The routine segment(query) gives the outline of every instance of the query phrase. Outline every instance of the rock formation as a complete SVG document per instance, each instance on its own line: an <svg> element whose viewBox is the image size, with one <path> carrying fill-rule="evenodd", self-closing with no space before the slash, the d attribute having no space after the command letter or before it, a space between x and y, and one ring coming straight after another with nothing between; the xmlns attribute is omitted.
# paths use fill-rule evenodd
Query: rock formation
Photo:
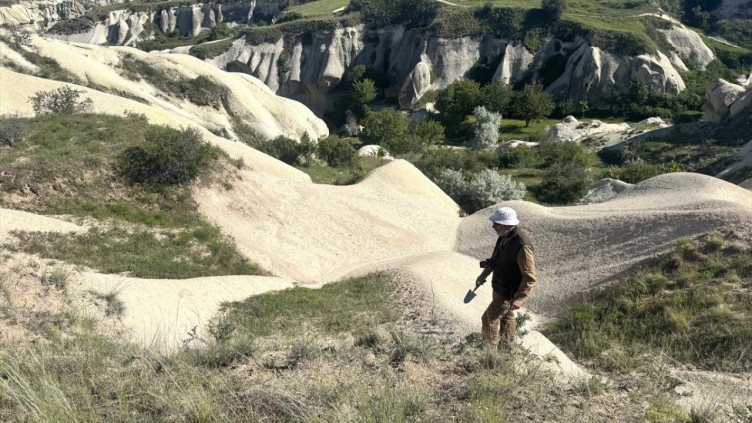
<svg viewBox="0 0 752 423"><path fill-rule="evenodd" d="M747 93L745 88L739 85L728 82L722 79L717 79L710 84L707 89L705 95L705 102L703 105L703 120L709 122L720 122L726 118L735 116L752 103L752 90Z"/></svg>

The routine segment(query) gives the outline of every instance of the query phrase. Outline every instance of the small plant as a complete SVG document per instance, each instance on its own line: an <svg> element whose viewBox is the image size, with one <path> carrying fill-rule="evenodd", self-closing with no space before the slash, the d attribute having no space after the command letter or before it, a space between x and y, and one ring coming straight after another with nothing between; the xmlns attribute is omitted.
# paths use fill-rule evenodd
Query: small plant
<svg viewBox="0 0 752 423"><path fill-rule="evenodd" d="M118 291L112 291L106 294L93 292L93 294L96 298L105 302L105 316L122 316L125 312L126 308L125 304L122 300L118 295Z"/></svg>
<svg viewBox="0 0 752 423"><path fill-rule="evenodd" d="M25 29L20 25L17 24L8 26L8 29L10 33L10 39L14 46L19 49L31 46L32 32Z"/></svg>
<svg viewBox="0 0 752 423"><path fill-rule="evenodd" d="M33 110L38 114L54 113L57 114L66 114L87 113L91 111L93 102L89 97L80 101L79 97L85 92L82 90L78 90L66 85L55 90L38 92L28 100L32 103Z"/></svg>
<svg viewBox="0 0 752 423"><path fill-rule="evenodd" d="M300 157L302 165L308 167L312 165L314 161L314 157L318 147L316 143L312 141L310 137L307 132L302 136L298 145L298 150Z"/></svg>
<svg viewBox="0 0 752 423"><path fill-rule="evenodd" d="M64 270L60 269L55 269L50 272L45 271L42 276L41 281L43 285L47 286L51 286L61 291L65 291L67 288L68 280L70 276L70 273Z"/></svg>

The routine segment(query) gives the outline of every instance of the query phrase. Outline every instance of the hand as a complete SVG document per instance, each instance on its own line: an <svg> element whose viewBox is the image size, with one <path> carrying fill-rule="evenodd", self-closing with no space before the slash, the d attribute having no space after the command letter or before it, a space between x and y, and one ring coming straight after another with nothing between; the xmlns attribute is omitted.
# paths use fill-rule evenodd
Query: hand
<svg viewBox="0 0 752 423"><path fill-rule="evenodd" d="M486 279L482 277L479 276L476 280L475 282L476 286L476 289L482 285L486 282Z"/></svg>
<svg viewBox="0 0 752 423"><path fill-rule="evenodd" d="M521 299L516 299L511 302L511 307L510 305L511 310L516 310L520 308L524 305L524 301Z"/></svg>

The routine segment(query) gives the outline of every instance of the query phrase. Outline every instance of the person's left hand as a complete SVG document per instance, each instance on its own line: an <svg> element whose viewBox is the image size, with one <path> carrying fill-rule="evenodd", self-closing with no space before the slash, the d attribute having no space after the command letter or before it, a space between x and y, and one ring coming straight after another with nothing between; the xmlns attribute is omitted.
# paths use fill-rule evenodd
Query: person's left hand
<svg viewBox="0 0 752 423"><path fill-rule="evenodd" d="M511 304L511 308L512 310L516 310L522 307L524 303L525 302L521 299L515 299L517 300L513 300Z"/></svg>

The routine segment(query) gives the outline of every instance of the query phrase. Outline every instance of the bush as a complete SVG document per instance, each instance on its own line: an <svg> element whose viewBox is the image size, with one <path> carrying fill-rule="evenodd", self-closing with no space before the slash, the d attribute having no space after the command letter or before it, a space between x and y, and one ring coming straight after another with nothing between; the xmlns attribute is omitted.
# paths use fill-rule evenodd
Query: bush
<svg viewBox="0 0 752 423"><path fill-rule="evenodd" d="M496 170L484 169L467 180L464 176L462 171L450 169L445 169L440 173L435 182L446 193L466 211L471 213L502 201L511 200L519 200L525 196L525 186L521 183L514 181L509 175L500 175Z"/></svg>
<svg viewBox="0 0 752 423"><path fill-rule="evenodd" d="M580 199L586 195L589 189L591 182L591 177L589 171L581 164L573 162L566 162L564 163L556 163L549 168L544 175L541 183L536 189L536 197L541 200L548 203L559 204L571 203Z"/></svg>
<svg viewBox="0 0 752 423"><path fill-rule="evenodd" d="M260 144L258 148L261 151L283 162L293 166L300 164L299 158L300 154L298 144L295 140L284 136L279 136L274 139L266 141Z"/></svg>
<svg viewBox="0 0 752 423"><path fill-rule="evenodd" d="M330 136L319 141L319 157L332 167L348 167L353 165L358 154L349 141L335 136Z"/></svg>
<svg viewBox="0 0 752 423"><path fill-rule="evenodd" d="M502 167L511 168L533 168L539 166L541 163L541 159L536 149L523 145L516 147L499 153L499 162Z"/></svg>
<svg viewBox="0 0 752 423"><path fill-rule="evenodd" d="M445 140L445 131L443 125L437 121L431 120L423 120L409 124L409 131L411 135L419 139L421 143L425 145L440 144Z"/></svg>
<svg viewBox="0 0 752 423"><path fill-rule="evenodd" d="M523 199L525 193L525 188L524 184L515 181L508 175L501 175L496 170L486 169L473 176L468 185L469 201L470 209L474 211L487 207L502 201Z"/></svg>
<svg viewBox="0 0 752 423"><path fill-rule="evenodd" d="M633 162L619 169L618 174L618 179L628 183L634 184L661 174L665 172L660 165L641 162Z"/></svg>
<svg viewBox="0 0 752 423"><path fill-rule="evenodd" d="M548 168L556 164L574 163L583 166L587 165L588 161L588 156L578 143L571 141L562 142L554 141L548 141L540 144L538 148L538 154L543 168Z"/></svg>
<svg viewBox="0 0 752 423"><path fill-rule="evenodd" d="M484 106L479 106L474 109L474 113L476 121L473 127L474 136L469 144L476 150L484 150L493 149L498 144L499 130L499 126L501 125L502 117L500 113L489 112Z"/></svg>
<svg viewBox="0 0 752 423"><path fill-rule="evenodd" d="M10 115L0 118L0 145L5 145L12 146L23 139L28 129L28 125L24 119L17 115Z"/></svg>
<svg viewBox="0 0 752 423"><path fill-rule="evenodd" d="M33 110L38 114L52 113L61 114L87 113L91 111L93 101L89 98L80 101L79 98L84 92L83 90L77 90L66 85L54 90L43 92L38 92L28 100L32 103Z"/></svg>
<svg viewBox="0 0 752 423"><path fill-rule="evenodd" d="M121 153L116 164L119 174L130 182L151 185L177 185L191 182L218 157L217 150L204 143L199 132L194 129L178 130L166 127L155 127L146 131L144 145L130 147Z"/></svg>
<svg viewBox="0 0 752 423"><path fill-rule="evenodd" d="M461 149L438 148L440 149L430 149L423 152L418 158L411 161L419 170L430 178L435 179L446 169L463 170L470 173L476 173L488 167L484 161L482 155Z"/></svg>

